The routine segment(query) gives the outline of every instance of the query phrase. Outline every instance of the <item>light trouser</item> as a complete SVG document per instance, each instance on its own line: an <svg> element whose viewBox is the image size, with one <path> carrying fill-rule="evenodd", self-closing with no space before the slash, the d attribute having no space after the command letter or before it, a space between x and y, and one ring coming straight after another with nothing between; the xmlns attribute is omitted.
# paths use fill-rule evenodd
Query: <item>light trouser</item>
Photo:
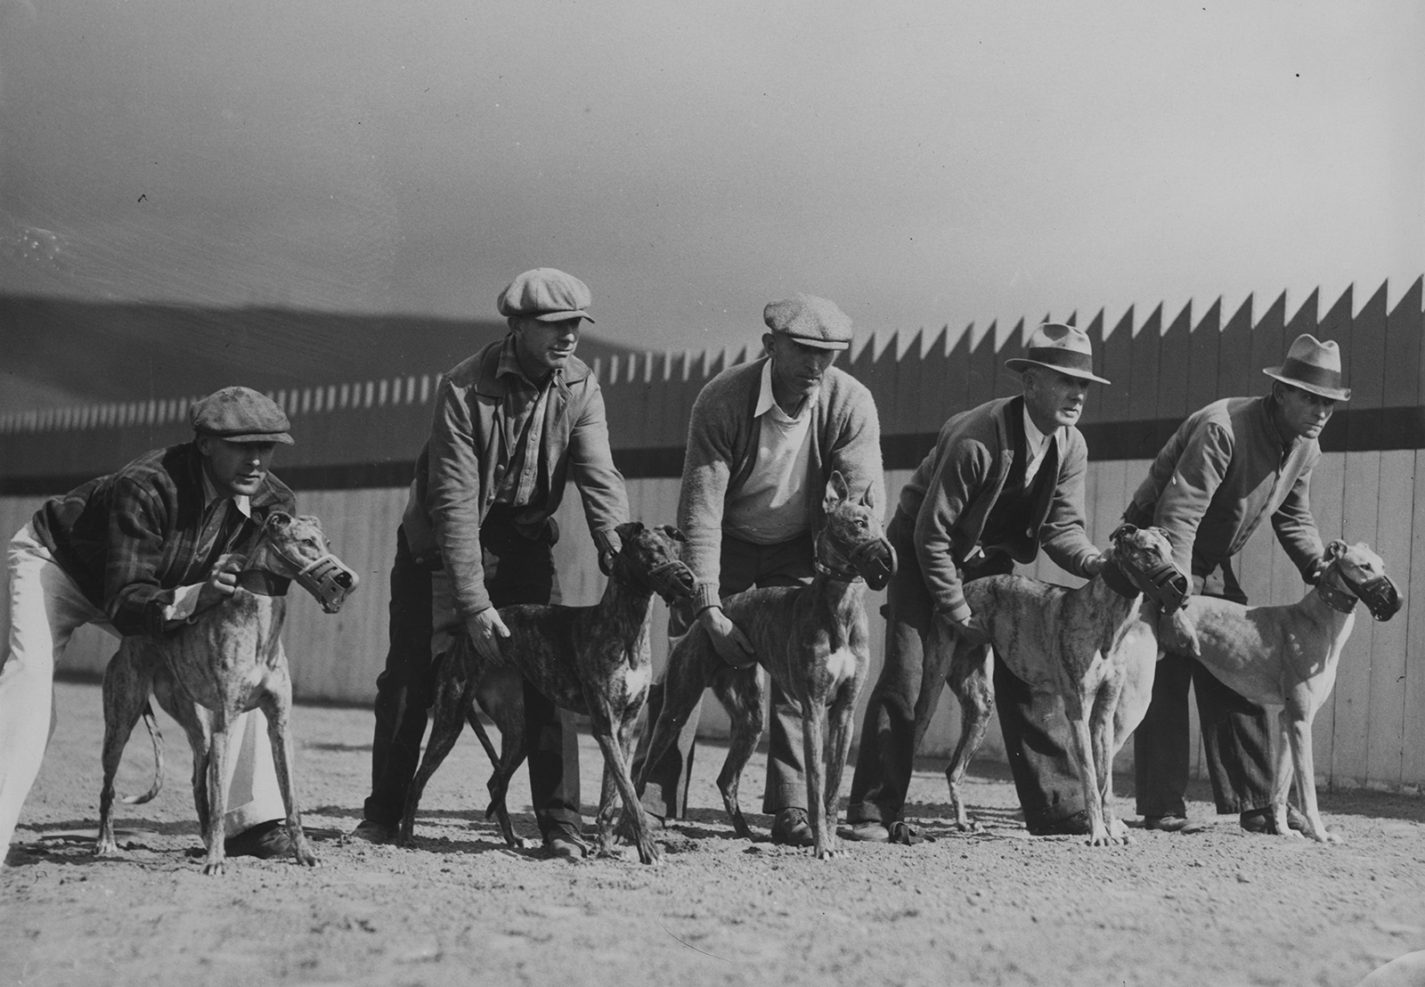
<svg viewBox="0 0 1425 987"><path fill-rule="evenodd" d="M24 802L39 771L54 726L53 679L55 663L78 628L91 623L118 638L117 632L87 599L35 535L29 523L11 541L8 548L9 590L9 625L0 638L0 864L10 841ZM230 728L230 741L236 756L228 757L226 832L230 837L258 823L286 817L274 769L264 716L257 710L239 717Z"/></svg>

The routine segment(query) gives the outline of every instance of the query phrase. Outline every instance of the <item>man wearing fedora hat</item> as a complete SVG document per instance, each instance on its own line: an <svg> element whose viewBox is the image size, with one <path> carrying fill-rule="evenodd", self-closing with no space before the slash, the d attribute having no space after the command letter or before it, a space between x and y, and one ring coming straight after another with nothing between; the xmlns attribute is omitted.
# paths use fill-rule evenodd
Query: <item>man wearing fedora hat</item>
<svg viewBox="0 0 1425 987"><path fill-rule="evenodd" d="M1105 562L1085 531L1086 442L1076 426L1090 383L1109 383L1093 373L1090 338L1076 327L1048 322L1032 333L1024 356L1005 361L1008 368L1022 373L1022 394L994 400L951 417L941 428L935 445L904 487L887 532L901 562L888 587L885 661L866 710L848 812L852 839L916 843L920 839L902 818L913 762L914 708L921 683L922 655L935 620L975 644L987 640L962 592L965 581L1011 572L1016 562L1032 562L1041 547L1064 570L1087 578L1097 573ZM1068 733L1061 700L1038 697L1000 663L995 663L994 690L1006 749L1027 826L1035 834L1089 832L1081 791L1067 752Z"/></svg>
<svg viewBox="0 0 1425 987"><path fill-rule="evenodd" d="M578 489L593 539L602 558L620 548L615 527L629 519L624 479L613 463L602 391L591 369L573 354L593 296L584 281L554 268L536 268L517 275L497 299L510 331L441 376L429 439L418 457L391 571L389 647L384 670L377 679L371 791L354 836L379 843L393 839L417 765L434 695L434 662L463 630L482 654L498 660L497 638L509 636L498 607L551 602L555 578L552 548L559 534L554 517L571 480ZM582 836L576 719L526 682L524 692L528 768L533 806L547 855L554 859L580 860L589 850Z"/></svg>
<svg viewBox="0 0 1425 987"><path fill-rule="evenodd" d="M1268 396L1220 399L1189 416L1159 452L1123 517L1129 524L1159 526L1168 533L1179 568L1193 576L1194 592L1247 603L1231 563L1263 520L1269 518L1278 540L1307 583L1314 583L1323 565L1324 548L1309 506L1309 478L1321 455L1318 437L1339 402L1349 401L1350 390L1343 387L1338 344L1302 334L1292 343L1284 363L1262 371L1274 380ZM1148 829L1194 833L1203 827L1186 817L1184 798L1189 772L1188 685L1194 685L1209 775L1218 813L1239 813L1242 828L1263 833L1273 826L1269 726L1263 711L1220 683L1193 658L1195 638L1183 615L1159 619L1159 639L1167 655L1156 666L1151 705L1135 733L1136 805ZM1294 825L1299 817L1293 808L1289 815Z"/></svg>
<svg viewBox="0 0 1425 987"><path fill-rule="evenodd" d="M195 438L188 442L148 452L119 469L46 501L9 544L10 629L0 648L0 856L8 847L23 804L40 767L51 729L53 667L78 627L91 623L114 635L163 635L235 592L237 576L215 565L222 554L250 552L271 512L294 513L294 493L267 470L278 444L292 444L287 416L271 399L246 387L226 387L195 403L190 416ZM263 716L254 710L240 717L229 734L239 754L228 785L227 854L269 857L292 852Z"/></svg>
<svg viewBox="0 0 1425 987"><path fill-rule="evenodd" d="M725 370L703 386L692 409L676 520L687 539L682 556L698 580L694 600L670 614L670 636L685 634L694 621L705 627L720 655L732 666L754 661L747 639L722 611L721 598L757 586L787 586L811 582L814 572L813 533L819 525L824 490L833 471L841 471L855 500L865 496L869 505L880 511L884 490L878 414L868 389L832 363L852 342L852 322L835 303L815 296L800 294L764 306L764 357ZM775 843L810 847L814 838L807 818L801 718L798 704L772 682L768 768L762 810L773 815L772 838ZM700 708L696 706L663 759L649 767L643 798L647 810L664 819L684 816ZM649 691L648 722L655 723L662 708L663 685L660 681ZM651 730L643 734L633 774L639 778Z"/></svg>

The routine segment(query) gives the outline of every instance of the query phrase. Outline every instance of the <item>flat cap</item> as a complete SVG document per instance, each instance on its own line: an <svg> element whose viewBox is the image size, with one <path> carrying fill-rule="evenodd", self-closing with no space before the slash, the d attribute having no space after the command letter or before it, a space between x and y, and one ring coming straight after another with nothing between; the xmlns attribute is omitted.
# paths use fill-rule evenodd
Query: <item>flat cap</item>
<svg viewBox="0 0 1425 987"><path fill-rule="evenodd" d="M823 349L844 350L849 348L852 335L851 319L833 302L816 296L798 293L790 298L770 303L764 308L764 322L775 333L785 334L801 344Z"/></svg>
<svg viewBox="0 0 1425 987"><path fill-rule="evenodd" d="M564 321L575 317L594 321L586 311L592 300L591 290L579 279L555 268L537 268L519 274L501 293L498 300L498 311L506 317L525 317L547 322Z"/></svg>
<svg viewBox="0 0 1425 987"><path fill-rule="evenodd" d="M290 423L282 409L266 395L246 387L230 386L221 389L197 401L192 408L191 421L195 432L214 436L230 442L268 442L290 445L294 443L289 433Z"/></svg>

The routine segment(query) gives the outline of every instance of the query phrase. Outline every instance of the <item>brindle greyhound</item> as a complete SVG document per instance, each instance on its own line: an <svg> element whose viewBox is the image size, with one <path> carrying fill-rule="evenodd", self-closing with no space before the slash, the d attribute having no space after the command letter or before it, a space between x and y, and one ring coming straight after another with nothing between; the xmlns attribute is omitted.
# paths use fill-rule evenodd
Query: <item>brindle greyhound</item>
<svg viewBox="0 0 1425 987"><path fill-rule="evenodd" d="M1338 539L1327 546L1327 564L1314 587L1297 603L1284 606L1247 606L1217 598L1193 597L1185 611L1195 629L1202 662L1213 675L1248 700L1276 713L1276 729L1273 733L1273 813L1275 833L1299 837L1287 824L1287 800L1294 774L1309 837L1322 842L1339 842L1320 819L1316 793L1311 729L1314 716L1332 691L1341 653L1354 625L1354 607L1362 601L1376 620L1390 620L1403 603L1379 556L1363 543L1350 546Z"/></svg>
<svg viewBox="0 0 1425 987"><path fill-rule="evenodd" d="M1112 759L1147 711L1159 649L1153 627L1158 605L1176 611L1187 597L1189 581L1172 563L1171 543L1160 529L1122 526L1112 533L1103 571L1074 590L1019 575L998 575L966 583L965 598L989 631L987 644L969 644L936 621L925 653L921 689L917 700L914 745L918 748L947 679L962 708L961 735L946 772L958 830L978 829L963 805L961 786L966 769L982 743L994 705L992 674L996 657L1036 692L1062 696L1071 731L1071 752L1090 822L1090 845L1127 843L1127 829L1111 810Z"/></svg>
<svg viewBox="0 0 1425 987"><path fill-rule="evenodd" d="M682 534L671 526L647 528L636 521L617 526L622 546L610 563L608 584L597 606L517 605L498 609L511 636L499 639L501 661L488 664L475 650L466 634L459 635L451 653L440 663L431 736L406 798L398 842L409 847L413 841L413 822L425 785L454 745L465 722L470 722L496 769L487 785L492 799L486 815L496 817L508 846L518 847L505 802L508 783L526 754L522 684L525 678L560 707L591 716L591 731L602 750L605 766L598 819L600 852L612 854L617 813L616 798L620 795L627 814L625 825L643 863L655 863L660 855L629 774L633 727L646 699L651 677L647 621L654 591L670 604L691 597L694 586L693 574L678 558ZM497 757L477 714L483 708L501 733L501 751Z"/></svg>
<svg viewBox="0 0 1425 987"><path fill-rule="evenodd" d="M286 823L297 862L309 866L317 864L303 831L293 780L293 745L290 727L291 681L287 659L279 637L286 611L285 584L294 579L317 598L327 613L336 613L359 580L355 573L332 555L317 518L275 512L265 521L259 542L249 557L224 556L217 565L238 573L238 587L227 600L197 615L192 623L160 637L126 636L108 665L102 686L105 722L98 856L117 853L113 827L114 778L124 747L136 722L144 716L154 741L157 765L160 746L148 700L150 692L186 732L193 751L193 796L207 852L204 874L221 876L225 869L223 822L229 725L241 714L260 707L266 717L277 776L287 814ZM147 798L158 792L158 777Z"/></svg>
<svg viewBox="0 0 1425 987"><path fill-rule="evenodd" d="M844 477L834 471L824 494L825 523L815 536L816 567L813 581L803 586L753 588L724 599L723 610L749 639L758 662L801 707L808 807L817 859L839 856L835 833L840 783L851 740L855 704L870 662L864 598L866 584L879 591L895 570L895 554L875 513L863 502L851 502ZM664 705L650 742L640 787L707 688L711 687L731 718L730 746L717 783L738 836L752 838L737 801L740 776L762 732L763 688L756 665L732 669L718 656L705 630L696 624L671 650L666 676ZM829 732L823 748L823 727Z"/></svg>

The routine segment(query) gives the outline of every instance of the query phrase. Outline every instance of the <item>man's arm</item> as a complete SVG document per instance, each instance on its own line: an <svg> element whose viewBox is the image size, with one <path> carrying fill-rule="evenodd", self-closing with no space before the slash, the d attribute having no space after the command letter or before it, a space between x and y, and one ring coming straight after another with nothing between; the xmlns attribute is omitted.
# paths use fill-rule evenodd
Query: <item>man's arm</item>
<svg viewBox="0 0 1425 987"><path fill-rule="evenodd" d="M950 440L937 454L937 464L916 519L915 532L916 551L925 584L937 613L956 624L964 624L972 613L964 596L962 581L954 553L953 530L960 517L989 475L990 453L981 442L963 438Z"/></svg>
<svg viewBox="0 0 1425 987"><path fill-rule="evenodd" d="M1214 422L1205 422L1187 438L1170 478L1160 493L1155 511L1155 524L1164 529L1173 547L1174 561L1182 572L1191 573L1192 553L1197 531L1206 512L1230 465L1234 448L1233 437L1229 430Z"/></svg>
<svg viewBox="0 0 1425 987"><path fill-rule="evenodd" d="M609 439L605 406L600 387L592 375L588 379L587 398L572 429L569 448L570 470L580 494L590 531L599 553L617 551L619 540L614 528L629 520L629 508L624 478L614 464Z"/></svg>
<svg viewBox="0 0 1425 987"><path fill-rule="evenodd" d="M1041 543L1047 555L1065 571L1087 578L1096 574L1103 566L1100 552L1087 535L1085 513L1085 480L1087 469L1087 446L1080 434L1071 431L1065 445L1052 502L1041 532Z"/></svg>
<svg viewBox="0 0 1425 987"><path fill-rule="evenodd" d="M677 522L686 539L683 549L683 560L693 572L697 585L694 602L694 612L720 605L719 586L723 516L731 471L732 444L728 432L732 426L720 401L710 395L706 386L695 401L691 412L686 453L680 488Z"/></svg>
<svg viewBox="0 0 1425 987"><path fill-rule="evenodd" d="M430 436L427 482L428 511L444 564L450 576L454 602L458 614L465 620L490 607L491 603L485 587L479 533L481 514L481 459L477 449L467 390L442 377L438 386Z"/></svg>
<svg viewBox="0 0 1425 987"><path fill-rule="evenodd" d="M174 591L162 589L158 578L166 537L165 531L168 506L158 490L127 476L118 476L115 481L113 498L110 504L107 535L107 561L104 574L104 610L110 621L121 634L161 634L166 628L165 609L173 603Z"/></svg>
<svg viewBox="0 0 1425 987"><path fill-rule="evenodd" d="M1285 498L1272 516L1271 521L1279 542L1308 583L1315 583L1325 551L1309 502L1309 483L1315 464L1319 461L1320 453L1318 448L1308 459Z"/></svg>
<svg viewBox="0 0 1425 987"><path fill-rule="evenodd" d="M865 496L867 505L879 515L885 511L885 486L878 414L870 391L852 378L848 378L847 412L827 454L827 475L838 469L846 480L853 499Z"/></svg>

